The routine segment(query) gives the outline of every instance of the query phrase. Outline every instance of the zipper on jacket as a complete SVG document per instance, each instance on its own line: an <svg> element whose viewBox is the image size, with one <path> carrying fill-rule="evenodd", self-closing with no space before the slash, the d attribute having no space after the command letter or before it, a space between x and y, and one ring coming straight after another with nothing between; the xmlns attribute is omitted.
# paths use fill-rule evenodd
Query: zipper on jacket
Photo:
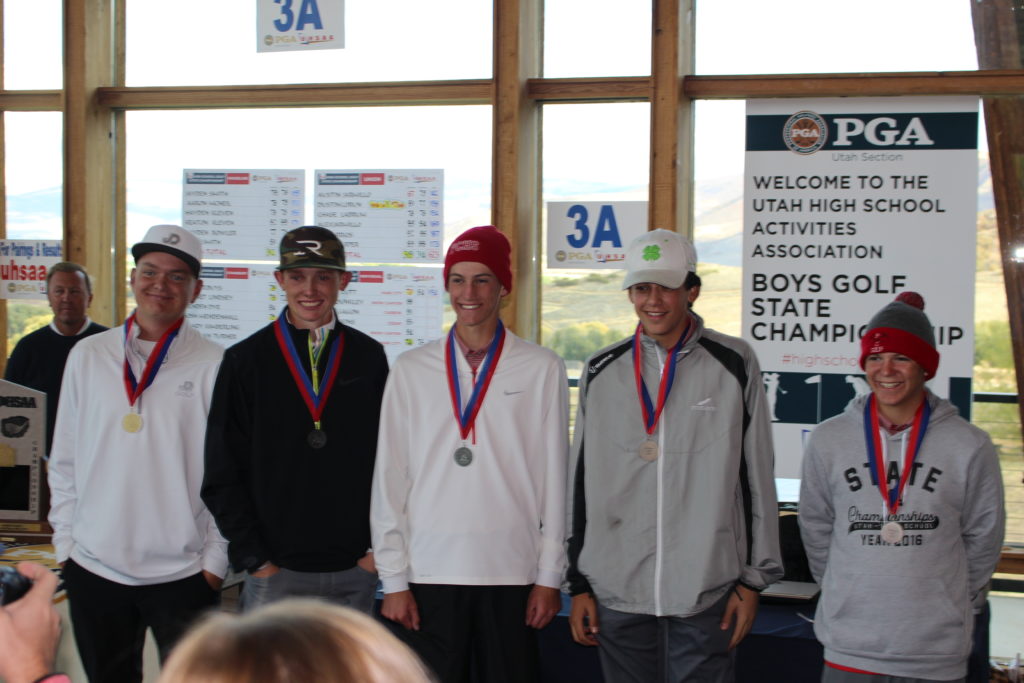
<svg viewBox="0 0 1024 683"><path fill-rule="evenodd" d="M658 432L658 440L659 454L656 465L656 561L654 583L654 598L655 616L662 616L661 595L663 553L662 554L663 538L663 475L663 465L665 458L664 428L659 423ZM658 360L659 376L664 369L665 359L662 358L662 347L655 342L656 356Z"/></svg>

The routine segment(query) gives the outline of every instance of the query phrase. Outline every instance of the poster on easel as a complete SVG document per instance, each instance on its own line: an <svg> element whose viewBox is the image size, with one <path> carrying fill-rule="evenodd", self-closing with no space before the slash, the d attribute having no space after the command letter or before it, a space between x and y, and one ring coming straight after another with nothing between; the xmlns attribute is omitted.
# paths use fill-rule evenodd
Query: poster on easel
<svg viewBox="0 0 1024 683"><path fill-rule="evenodd" d="M777 477L798 478L805 439L815 425L841 412L853 397L870 391L859 363L859 340L869 319L904 290L922 294L941 357L938 373L927 385L935 394L949 399L969 420L972 396L977 195L978 97L904 97L749 101L747 106L744 199L742 335L757 351L773 426Z"/></svg>

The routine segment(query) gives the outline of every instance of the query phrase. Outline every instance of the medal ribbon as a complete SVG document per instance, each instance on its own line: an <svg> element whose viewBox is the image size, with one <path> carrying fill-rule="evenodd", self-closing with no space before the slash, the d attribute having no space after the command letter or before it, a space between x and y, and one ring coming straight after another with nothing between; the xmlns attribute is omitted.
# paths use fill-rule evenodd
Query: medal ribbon
<svg viewBox="0 0 1024 683"><path fill-rule="evenodd" d="M180 319L164 332L157 342L146 363L142 373L141 382L137 380L128 360L128 349L131 328L134 324L135 312L124 322L125 348L123 379L129 404L132 407L146 389L153 383L171 344L178 334L185 318Z"/></svg>
<svg viewBox="0 0 1024 683"><path fill-rule="evenodd" d="M485 357L475 380L472 393L464 409L462 407L460 384L458 380L455 333L455 324L449 331L445 353L446 371L453 410L458 423L462 439L466 440L474 425L475 419L483 402L503 348L505 337L505 329L499 318L495 336L489 346Z"/></svg>
<svg viewBox="0 0 1024 683"><path fill-rule="evenodd" d="M635 377L646 431L649 436L654 433L673 383L678 354L689 340L696 326L692 324L692 319L687 318L687 328L678 341L670 351L666 362L662 369L658 392L657 405L653 405L642 376L642 351L641 340L642 326L638 323L634 336L632 352Z"/></svg>
<svg viewBox="0 0 1024 683"><path fill-rule="evenodd" d="M289 332L283 311L274 324L275 335L280 349L296 385L306 404L315 425L319 430L319 422L335 381L344 347L343 334L339 331L331 346L325 371L325 380L318 387L314 386L301 364L299 355ZM310 369L315 372L315 366Z"/></svg>
<svg viewBox="0 0 1024 683"><path fill-rule="evenodd" d="M906 484L914 462L919 451L930 420L931 409L926 396L916 411L909 438L910 443L905 453L902 471L896 488L890 488L886 477L885 458L880 431L877 403L872 393L865 404L863 419L870 469L875 479L885 505L890 515L896 514L899 509Z"/></svg>

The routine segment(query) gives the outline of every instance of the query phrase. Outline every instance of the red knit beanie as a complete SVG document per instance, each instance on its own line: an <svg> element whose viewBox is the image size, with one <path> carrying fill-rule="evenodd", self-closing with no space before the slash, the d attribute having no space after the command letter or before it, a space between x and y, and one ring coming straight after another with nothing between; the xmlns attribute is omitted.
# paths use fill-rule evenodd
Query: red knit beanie
<svg viewBox="0 0 1024 683"><path fill-rule="evenodd" d="M924 300L919 293L907 291L897 296L895 300L881 309L868 323L867 330L861 340L860 367L864 368L867 357L872 354L890 352L899 353L917 362L922 368L928 380L935 375L939 362L932 326L924 311Z"/></svg>
<svg viewBox="0 0 1024 683"><path fill-rule="evenodd" d="M479 226L470 229L458 236L448 249L445 260L443 275L446 291L448 287L448 280L451 267L459 262L478 262L488 266L508 293L512 291L512 275L510 267L510 256L511 248L508 240L495 226Z"/></svg>

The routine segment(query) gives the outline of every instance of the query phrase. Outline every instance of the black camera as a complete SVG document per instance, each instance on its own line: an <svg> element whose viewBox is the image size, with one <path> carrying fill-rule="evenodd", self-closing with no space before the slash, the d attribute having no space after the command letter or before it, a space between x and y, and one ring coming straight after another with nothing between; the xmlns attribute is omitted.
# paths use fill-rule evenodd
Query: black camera
<svg viewBox="0 0 1024 683"><path fill-rule="evenodd" d="M5 605L14 602L23 596L30 588L32 583L30 579L22 574L13 567L8 565L0 565L0 605Z"/></svg>

